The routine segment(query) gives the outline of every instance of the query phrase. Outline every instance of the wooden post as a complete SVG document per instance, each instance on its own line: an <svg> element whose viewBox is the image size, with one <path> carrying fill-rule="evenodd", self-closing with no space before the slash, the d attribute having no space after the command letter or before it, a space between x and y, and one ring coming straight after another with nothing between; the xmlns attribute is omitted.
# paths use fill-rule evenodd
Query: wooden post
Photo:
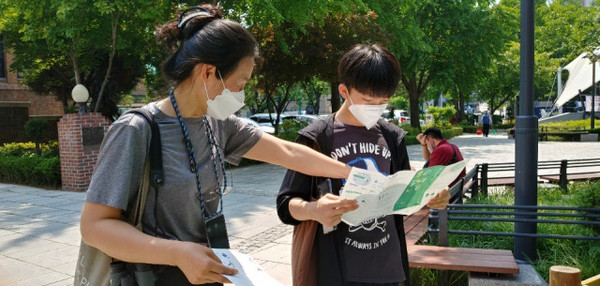
<svg viewBox="0 0 600 286"><path fill-rule="evenodd" d="M549 286L562 286L581 285L581 271L576 268L565 266L559 266L555 265L550 268Z"/></svg>

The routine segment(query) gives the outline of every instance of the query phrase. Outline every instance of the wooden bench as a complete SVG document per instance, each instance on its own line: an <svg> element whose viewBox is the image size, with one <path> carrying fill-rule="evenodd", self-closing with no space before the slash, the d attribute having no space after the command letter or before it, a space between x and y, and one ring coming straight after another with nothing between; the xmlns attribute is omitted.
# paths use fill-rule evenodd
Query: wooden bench
<svg viewBox="0 0 600 286"><path fill-rule="evenodd" d="M600 179L600 173L596 172L592 173L583 173L571 174L567 174L567 181L574 181L589 180L593 180ZM543 179L547 180L550 182L555 183L559 183L560 181L560 175L540 175L540 178Z"/></svg>
<svg viewBox="0 0 600 286"><path fill-rule="evenodd" d="M429 212L429 208L425 207L410 216L404 217L404 228L407 245L408 246L416 244L427 231L428 218Z"/></svg>
<svg viewBox="0 0 600 286"><path fill-rule="evenodd" d="M496 178L488 178L487 185L490 186L512 185L516 184L515 183L515 178L513 177L504 177L502 178L498 177ZM540 179L537 180L538 183L542 183L544 181Z"/></svg>
<svg viewBox="0 0 600 286"><path fill-rule="evenodd" d="M404 227L408 252L409 267L414 267L442 270L450 270L514 274L519 274L519 268L515 260L511 251L506 250L468 248L460 248L439 246L421 245L416 244L427 231L429 208L425 207L412 215L404 217Z"/></svg>
<svg viewBox="0 0 600 286"><path fill-rule="evenodd" d="M519 268L511 251L507 250L468 248L447 247L423 245L412 245L408 247L409 267L416 267L443 270L451 270L475 272L503 273L504 274L519 274Z"/></svg>

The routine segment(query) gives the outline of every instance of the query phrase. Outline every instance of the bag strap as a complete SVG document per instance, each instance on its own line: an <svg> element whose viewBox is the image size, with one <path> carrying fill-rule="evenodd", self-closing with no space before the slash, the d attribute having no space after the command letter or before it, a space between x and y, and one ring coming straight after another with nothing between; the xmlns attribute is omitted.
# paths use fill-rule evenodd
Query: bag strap
<svg viewBox="0 0 600 286"><path fill-rule="evenodd" d="M164 176L162 160L162 150L160 132L158 124L155 120L154 116L150 111L140 108L138 109L131 110L127 112L140 114L147 121L150 126L152 134L149 149L148 158L146 159L143 178L140 184L135 203L127 218L128 222L138 229L142 231L142 218L144 211L150 184L157 189L164 184Z"/></svg>
<svg viewBox="0 0 600 286"><path fill-rule="evenodd" d="M151 112L145 109L140 108L129 111L130 112L142 115L150 125L152 134L150 146L149 150L150 168L150 182L153 187L157 188L163 184L164 180L163 168L162 163L161 140L158 123L155 121L154 116Z"/></svg>

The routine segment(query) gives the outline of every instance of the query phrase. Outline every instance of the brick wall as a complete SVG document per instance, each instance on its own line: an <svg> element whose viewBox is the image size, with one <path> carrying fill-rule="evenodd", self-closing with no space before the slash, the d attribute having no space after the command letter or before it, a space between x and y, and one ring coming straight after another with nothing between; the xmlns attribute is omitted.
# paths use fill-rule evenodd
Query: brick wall
<svg viewBox="0 0 600 286"><path fill-rule="evenodd" d="M33 139L27 137L24 130L24 125L30 118L39 118L48 120L50 124L46 140L51 139L57 139L57 131L56 122L64 113L63 103L56 96L48 95L41 95L34 92L25 85L23 85L18 77L16 72L8 70L5 78L0 78L0 105L2 116L0 120L0 138L0 143L30 141ZM6 66L10 67L14 57L11 53L5 53ZM28 116L23 119L23 110L25 110L25 115Z"/></svg>
<svg viewBox="0 0 600 286"><path fill-rule="evenodd" d="M82 114L66 114L58 123L58 130L60 157L62 187L64 190L77 191L86 191L89 185L90 181L97 159L99 148L99 143L108 130L110 123L106 118L99 113L86 113ZM100 136L94 135L94 131L100 130Z"/></svg>

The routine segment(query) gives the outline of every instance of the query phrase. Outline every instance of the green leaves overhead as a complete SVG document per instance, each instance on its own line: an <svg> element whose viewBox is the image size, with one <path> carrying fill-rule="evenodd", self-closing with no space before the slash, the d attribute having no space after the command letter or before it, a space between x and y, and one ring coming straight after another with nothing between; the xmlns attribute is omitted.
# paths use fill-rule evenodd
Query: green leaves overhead
<svg viewBox="0 0 600 286"><path fill-rule="evenodd" d="M486 1L466 0L222 0L203 2L218 3L223 9L225 17L240 21L257 36L265 62L255 75L257 89L273 94L282 88L317 78L335 88L337 63L345 51L357 43L378 43L386 46L399 58L402 68L402 85L410 102L411 117L419 116L418 106L429 88L449 95L460 103L462 95L478 94L484 100L509 101L517 94L519 82L519 60L520 0ZM107 88L108 102L115 102L143 77L152 92L162 96L159 65L167 57L156 43L153 34L155 26L173 18L175 9L195 5L196 1L148 0L0 0L0 31L15 60L11 68L19 70L25 82L37 92L55 94L66 104L76 73L89 89L92 97L98 94L112 49L111 26L116 25L116 53ZM600 6L584 7L574 0L536 1L536 93L540 99L551 94L555 70L591 47L600 45ZM102 112L113 117L114 106ZM412 120L414 126L419 120Z"/></svg>

